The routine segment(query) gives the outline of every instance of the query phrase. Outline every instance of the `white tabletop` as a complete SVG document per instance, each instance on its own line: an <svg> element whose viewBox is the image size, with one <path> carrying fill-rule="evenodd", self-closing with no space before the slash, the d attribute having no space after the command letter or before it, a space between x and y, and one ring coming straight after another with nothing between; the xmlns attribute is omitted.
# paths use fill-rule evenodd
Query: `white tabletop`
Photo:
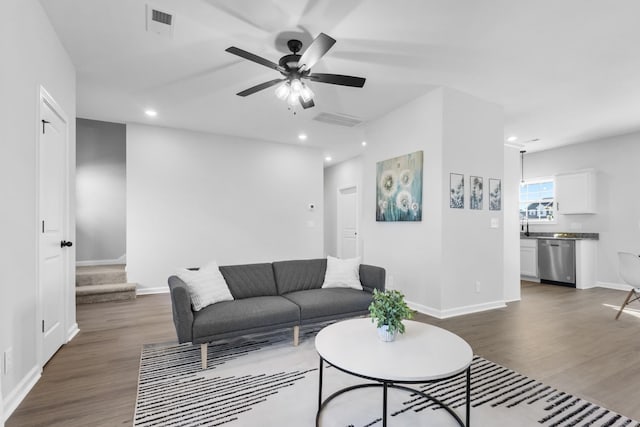
<svg viewBox="0 0 640 427"><path fill-rule="evenodd" d="M378 336L376 326L369 318L360 318L335 323L321 330L316 336L315 347L322 358L330 364L355 374L375 379L402 382L417 382L434 380L447 377L464 371L471 363L473 356L472 350L468 343L456 335L439 327L413 321L404 321L406 332L397 336L394 342L383 342Z"/></svg>

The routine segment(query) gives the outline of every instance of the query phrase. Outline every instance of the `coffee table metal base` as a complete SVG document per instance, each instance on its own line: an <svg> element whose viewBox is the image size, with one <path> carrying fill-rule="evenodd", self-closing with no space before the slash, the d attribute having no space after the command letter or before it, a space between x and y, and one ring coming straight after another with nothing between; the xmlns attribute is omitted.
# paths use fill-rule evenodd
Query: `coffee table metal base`
<svg viewBox="0 0 640 427"><path fill-rule="evenodd" d="M318 410L316 416L316 427L320 427L320 421L321 413L330 401L339 396L350 391L363 388L380 387L383 389L383 412L382 417L383 427L387 426L387 397L389 388L397 389L414 393L424 398L437 404L448 412L457 422L462 427L470 427L470 400L471 378L471 365L463 372L447 377L431 381L405 382L400 383L361 375L342 369L337 366L331 365L337 369L348 374L376 382L371 383L367 383L350 386L336 391L323 401L322 396L324 359L320 356L319 376ZM436 398L416 389L409 387L403 384L423 384L437 382L460 376L466 373L466 423L449 407L441 401Z"/></svg>

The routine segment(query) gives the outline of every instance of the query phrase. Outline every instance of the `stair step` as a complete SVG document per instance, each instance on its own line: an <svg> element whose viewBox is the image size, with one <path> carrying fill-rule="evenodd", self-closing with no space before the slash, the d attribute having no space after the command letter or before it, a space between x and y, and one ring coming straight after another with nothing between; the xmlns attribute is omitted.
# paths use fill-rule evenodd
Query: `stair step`
<svg viewBox="0 0 640 427"><path fill-rule="evenodd" d="M103 302L112 301L131 300L136 298L136 284L132 283L119 283L115 284L110 284L88 285L76 287L76 303L81 304Z"/></svg>
<svg viewBox="0 0 640 427"><path fill-rule="evenodd" d="M112 265L84 266L76 267L76 286L80 287L104 284L123 283L127 281L127 277L124 264L116 264Z"/></svg>

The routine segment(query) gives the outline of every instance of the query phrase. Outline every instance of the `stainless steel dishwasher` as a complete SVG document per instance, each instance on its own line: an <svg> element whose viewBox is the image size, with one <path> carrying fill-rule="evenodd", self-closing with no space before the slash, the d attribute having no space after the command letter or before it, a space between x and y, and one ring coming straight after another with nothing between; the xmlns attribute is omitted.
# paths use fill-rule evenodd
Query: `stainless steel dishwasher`
<svg viewBox="0 0 640 427"><path fill-rule="evenodd" d="M561 285L565 286L576 287L575 240L551 239L538 239L538 266L540 279L542 283L548 283Z"/></svg>

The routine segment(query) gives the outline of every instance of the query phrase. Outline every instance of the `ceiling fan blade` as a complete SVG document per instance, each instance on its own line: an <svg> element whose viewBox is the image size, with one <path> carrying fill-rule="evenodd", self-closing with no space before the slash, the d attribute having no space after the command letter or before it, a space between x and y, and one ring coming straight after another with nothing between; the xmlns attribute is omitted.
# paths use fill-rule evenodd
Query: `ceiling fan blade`
<svg viewBox="0 0 640 427"><path fill-rule="evenodd" d="M236 47L232 46L224 50L235 55L239 56L243 58L275 70L280 71L284 71L284 68L277 64L271 61L251 53Z"/></svg>
<svg viewBox="0 0 640 427"><path fill-rule="evenodd" d="M276 79L266 82L260 84L247 89L236 94L240 96L244 97L265 89L275 85L285 80L284 78L282 79Z"/></svg>
<svg viewBox="0 0 640 427"><path fill-rule="evenodd" d="M335 43L337 41L324 33L320 33L302 55L298 62L302 70L310 70L328 51Z"/></svg>
<svg viewBox="0 0 640 427"><path fill-rule="evenodd" d="M366 79L361 77L357 77L344 75L319 73L309 74L308 78L313 81L318 82L332 84L355 87L359 87L360 88L364 86Z"/></svg>
<svg viewBox="0 0 640 427"><path fill-rule="evenodd" d="M311 99L307 102L304 101L302 97L299 97L299 101L303 108L306 109L311 108L315 106L313 99Z"/></svg>

